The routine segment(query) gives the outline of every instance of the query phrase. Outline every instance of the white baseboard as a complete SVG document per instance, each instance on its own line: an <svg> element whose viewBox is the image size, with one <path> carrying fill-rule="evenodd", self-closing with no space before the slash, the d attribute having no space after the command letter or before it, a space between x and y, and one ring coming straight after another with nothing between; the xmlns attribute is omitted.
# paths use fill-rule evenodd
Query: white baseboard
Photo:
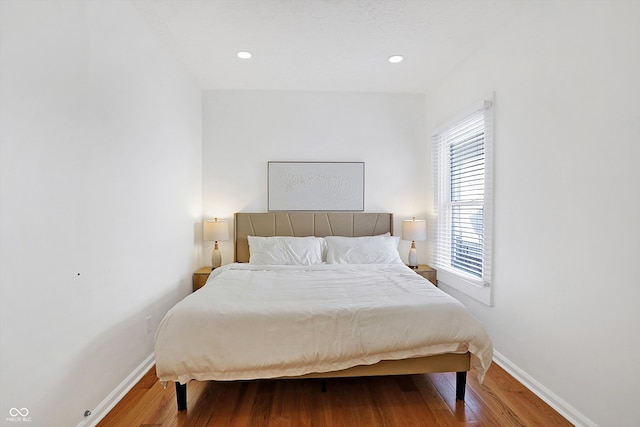
<svg viewBox="0 0 640 427"><path fill-rule="evenodd" d="M569 421L578 427L598 427L597 424L581 413L565 401L529 375L501 354L494 350L494 354L493 361L526 387Z"/></svg>
<svg viewBox="0 0 640 427"><path fill-rule="evenodd" d="M79 423L76 427L95 427L115 406L140 380L151 368L155 362L154 353L151 353L141 364L118 385L95 409L89 417Z"/></svg>

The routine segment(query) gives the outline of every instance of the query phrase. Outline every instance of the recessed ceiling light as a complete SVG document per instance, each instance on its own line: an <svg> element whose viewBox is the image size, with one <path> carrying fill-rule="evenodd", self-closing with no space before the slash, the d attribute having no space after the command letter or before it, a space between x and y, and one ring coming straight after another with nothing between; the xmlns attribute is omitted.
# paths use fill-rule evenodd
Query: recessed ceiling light
<svg viewBox="0 0 640 427"><path fill-rule="evenodd" d="M401 55L393 55L388 58L388 61L392 63L398 63L403 61L404 57Z"/></svg>
<svg viewBox="0 0 640 427"><path fill-rule="evenodd" d="M239 51L238 53L237 51L237 56L242 59L249 59L253 56L252 55L250 52L246 51Z"/></svg>

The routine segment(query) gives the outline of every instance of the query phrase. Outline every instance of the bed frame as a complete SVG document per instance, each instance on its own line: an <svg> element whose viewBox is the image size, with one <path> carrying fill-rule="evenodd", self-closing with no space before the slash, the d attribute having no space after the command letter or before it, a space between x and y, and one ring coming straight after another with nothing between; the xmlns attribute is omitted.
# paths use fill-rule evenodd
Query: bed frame
<svg viewBox="0 0 640 427"><path fill-rule="evenodd" d="M329 236L347 236L352 237L377 235L387 233L393 233L393 213L339 213L317 212L272 212L268 213L236 213L234 217L235 227L235 262L249 262L249 254L248 235L263 236L293 236L297 237L312 236L324 237ZM464 400L466 385L466 375L470 368L470 353L451 353L398 360L384 360L372 365L361 365L339 371L311 373L305 375L285 378L327 378L421 374L439 372L456 372L456 400ZM175 382L178 410L187 409L187 385Z"/></svg>

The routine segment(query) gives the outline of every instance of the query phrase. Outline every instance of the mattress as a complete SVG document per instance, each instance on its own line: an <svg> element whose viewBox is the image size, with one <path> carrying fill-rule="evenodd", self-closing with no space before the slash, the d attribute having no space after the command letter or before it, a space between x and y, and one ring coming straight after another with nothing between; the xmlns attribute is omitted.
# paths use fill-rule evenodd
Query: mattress
<svg viewBox="0 0 640 427"><path fill-rule="evenodd" d="M169 311L161 322L155 336L156 371L160 381L185 383L191 380L238 380L295 376L316 372L330 372L358 365L369 365L384 360L394 360L448 353L471 353L471 359L481 381L492 360L492 344L485 330L463 305L402 264L369 264L363 265L327 264L308 266L264 266L234 263L215 269L204 287L188 296Z"/></svg>

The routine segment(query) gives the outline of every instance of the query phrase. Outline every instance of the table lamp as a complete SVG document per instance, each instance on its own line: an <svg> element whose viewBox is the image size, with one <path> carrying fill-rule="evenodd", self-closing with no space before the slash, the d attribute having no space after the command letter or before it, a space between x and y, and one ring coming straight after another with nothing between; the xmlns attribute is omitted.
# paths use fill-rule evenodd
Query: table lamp
<svg viewBox="0 0 640 427"><path fill-rule="evenodd" d="M408 257L408 263L409 267L416 269L418 265L415 241L426 240L427 236L426 220L416 220L414 216L411 220L403 220L402 225L402 239L412 241Z"/></svg>
<svg viewBox="0 0 640 427"><path fill-rule="evenodd" d="M224 220L219 220L215 217L213 221L207 220L203 222L203 241L215 241L212 253L212 268L216 268L221 266L221 255L218 246L218 241L229 240L229 232L228 221Z"/></svg>

